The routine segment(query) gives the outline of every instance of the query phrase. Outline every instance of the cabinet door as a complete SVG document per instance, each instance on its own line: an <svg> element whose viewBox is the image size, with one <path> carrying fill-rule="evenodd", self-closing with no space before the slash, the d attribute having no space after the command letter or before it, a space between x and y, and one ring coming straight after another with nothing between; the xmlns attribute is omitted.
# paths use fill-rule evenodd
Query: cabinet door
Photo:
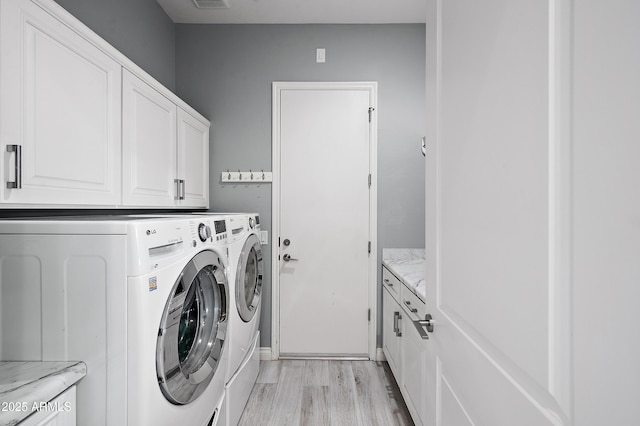
<svg viewBox="0 0 640 426"><path fill-rule="evenodd" d="M123 75L123 204L129 206L173 207L177 200L176 163L176 105L153 88L125 69Z"/></svg>
<svg viewBox="0 0 640 426"><path fill-rule="evenodd" d="M383 286L383 351L390 367L394 375L399 382L400 379L400 347L402 315L402 310L387 288Z"/></svg>
<svg viewBox="0 0 640 426"><path fill-rule="evenodd" d="M0 162L2 206L13 207L17 204L87 205L91 204L114 205L120 203L121 79L121 68L118 63L32 2L27 0L3 0L0 4L0 49L2 56L0 63L0 147L3 158ZM21 179L21 188L7 188L11 183ZM21 153L21 162L15 151L8 152L15 146Z"/></svg>
<svg viewBox="0 0 640 426"><path fill-rule="evenodd" d="M178 107L178 177L180 186L180 197L179 206L209 208L209 126L201 122L185 111Z"/></svg>
<svg viewBox="0 0 640 426"><path fill-rule="evenodd" d="M405 318L402 339L401 357L402 371L402 379L400 384L405 401L414 421L417 426L423 425L425 421L426 393L426 373L427 359L426 346L427 340L423 340L415 328L411 318L406 312L404 312Z"/></svg>

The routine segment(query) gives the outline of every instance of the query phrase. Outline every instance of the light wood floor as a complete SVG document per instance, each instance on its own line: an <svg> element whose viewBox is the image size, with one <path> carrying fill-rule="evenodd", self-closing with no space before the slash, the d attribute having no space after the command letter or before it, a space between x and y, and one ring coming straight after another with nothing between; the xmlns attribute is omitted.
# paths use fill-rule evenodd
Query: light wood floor
<svg viewBox="0 0 640 426"><path fill-rule="evenodd" d="M281 360L279 361L261 361L261 371L239 423L242 426L283 426L287 425L324 426L409 426L413 424L395 381L386 363L367 361Z"/></svg>

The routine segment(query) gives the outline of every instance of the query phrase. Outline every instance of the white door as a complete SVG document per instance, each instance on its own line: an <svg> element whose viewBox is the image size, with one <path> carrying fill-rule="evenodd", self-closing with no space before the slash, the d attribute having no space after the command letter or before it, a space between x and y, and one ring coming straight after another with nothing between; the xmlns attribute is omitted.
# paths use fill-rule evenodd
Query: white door
<svg viewBox="0 0 640 426"><path fill-rule="evenodd" d="M175 206L178 195L178 185L176 181L177 147L176 120L177 108L175 104L142 80L125 69L123 75L123 204L131 206Z"/></svg>
<svg viewBox="0 0 640 426"><path fill-rule="evenodd" d="M66 205L92 204L111 205L120 204L121 110L121 68L119 64L83 38L32 2L26 0L4 1L0 2L0 49L2 56L0 64L0 138L2 182L0 188L3 203Z"/></svg>
<svg viewBox="0 0 640 426"><path fill-rule="evenodd" d="M563 65L554 59L564 40L559 10L548 10L562 2L453 0L445 2L430 0L427 21L427 78L428 130L426 199L427 311L434 316L434 331L428 341L427 402L427 425L532 425L563 424L570 415L570 354L568 282L562 270L566 248L566 218L569 212L564 195L568 165L566 143L555 119L562 111L557 97L561 94L555 80Z"/></svg>
<svg viewBox="0 0 640 426"><path fill-rule="evenodd" d="M209 125L198 120L190 114L178 107L177 114L177 177L181 182L180 206L201 207L209 208Z"/></svg>
<svg viewBox="0 0 640 426"><path fill-rule="evenodd" d="M279 347L281 356L369 356L369 285L372 271L368 245L371 240L370 191L369 183L371 148L370 112L375 96L371 88L303 87L275 91L276 96L279 136L279 229L280 245L278 254L279 308Z"/></svg>

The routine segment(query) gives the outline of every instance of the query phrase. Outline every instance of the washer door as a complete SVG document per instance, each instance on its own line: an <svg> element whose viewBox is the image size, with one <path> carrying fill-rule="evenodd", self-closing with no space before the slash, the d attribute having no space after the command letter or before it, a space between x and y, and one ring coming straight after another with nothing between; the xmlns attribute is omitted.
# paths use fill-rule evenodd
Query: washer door
<svg viewBox="0 0 640 426"><path fill-rule="evenodd" d="M158 334L156 352L156 366L159 384L165 397L174 404L188 404L199 396L206 388L212 379L220 361L226 333L227 303L227 282L222 258L213 251L202 251L192 258L185 267L175 283L165 307Z"/></svg>
<svg viewBox="0 0 640 426"><path fill-rule="evenodd" d="M236 303L239 315L244 322L249 322L254 316L260 303L263 274L263 261L261 245L259 240L255 234L251 234L246 240L241 253L236 276Z"/></svg>

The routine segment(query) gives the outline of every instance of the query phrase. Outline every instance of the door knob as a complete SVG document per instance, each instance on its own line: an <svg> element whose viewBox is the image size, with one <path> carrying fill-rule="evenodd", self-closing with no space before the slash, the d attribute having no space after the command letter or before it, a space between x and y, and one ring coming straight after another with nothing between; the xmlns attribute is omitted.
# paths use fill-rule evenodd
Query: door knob
<svg viewBox="0 0 640 426"><path fill-rule="evenodd" d="M288 254L284 254L283 256L283 260L287 262L292 261L296 261L299 259L291 258L292 257Z"/></svg>

